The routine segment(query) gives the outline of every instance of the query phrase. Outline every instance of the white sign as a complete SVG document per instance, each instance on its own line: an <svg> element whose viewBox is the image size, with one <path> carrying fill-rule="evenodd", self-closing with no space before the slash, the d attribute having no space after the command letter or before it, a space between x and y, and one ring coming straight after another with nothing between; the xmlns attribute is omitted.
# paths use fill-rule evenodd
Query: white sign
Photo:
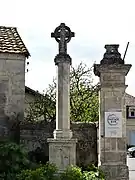
<svg viewBox="0 0 135 180"><path fill-rule="evenodd" d="M105 137L122 137L122 112L105 112Z"/></svg>

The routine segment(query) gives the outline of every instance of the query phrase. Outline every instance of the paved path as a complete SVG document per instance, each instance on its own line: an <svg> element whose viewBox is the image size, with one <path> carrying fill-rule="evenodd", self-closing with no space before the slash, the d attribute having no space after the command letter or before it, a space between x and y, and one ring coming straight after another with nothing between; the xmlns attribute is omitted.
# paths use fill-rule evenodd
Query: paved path
<svg viewBox="0 0 135 180"><path fill-rule="evenodd" d="M127 161L127 163L129 167L129 180L135 180L135 158L129 158L128 156Z"/></svg>

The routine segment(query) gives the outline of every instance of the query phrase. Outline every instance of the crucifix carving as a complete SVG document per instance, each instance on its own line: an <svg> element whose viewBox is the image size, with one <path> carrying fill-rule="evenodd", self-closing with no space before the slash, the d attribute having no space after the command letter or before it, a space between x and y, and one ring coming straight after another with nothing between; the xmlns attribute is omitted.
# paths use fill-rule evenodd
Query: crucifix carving
<svg viewBox="0 0 135 180"><path fill-rule="evenodd" d="M59 44L59 54L67 54L67 44L71 39L71 38L75 36L74 32L71 32L70 28L65 25L65 23L61 23L60 26L59 26L55 29L54 33L51 33L51 37L55 38L55 39Z"/></svg>

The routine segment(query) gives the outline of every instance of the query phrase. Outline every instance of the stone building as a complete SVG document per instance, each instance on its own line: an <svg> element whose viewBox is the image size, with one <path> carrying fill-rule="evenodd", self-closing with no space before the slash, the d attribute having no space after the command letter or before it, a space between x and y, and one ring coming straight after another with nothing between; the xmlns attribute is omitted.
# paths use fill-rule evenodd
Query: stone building
<svg viewBox="0 0 135 180"><path fill-rule="evenodd" d="M44 96L40 93L39 92L32 89L26 86L25 87L25 105L24 109L25 109L24 113L24 117L26 118L30 109L30 105L31 103L34 104L34 102L41 102L42 101ZM38 119L34 119L37 120L44 120L44 115L39 116L41 115L39 115ZM46 100L50 101L50 98L46 99L48 98L46 97L45 96ZM44 104L43 102L42 105Z"/></svg>
<svg viewBox="0 0 135 180"><path fill-rule="evenodd" d="M126 110L127 126L127 144L130 145L135 145L135 97L128 94L125 95Z"/></svg>
<svg viewBox="0 0 135 180"><path fill-rule="evenodd" d="M0 26L0 133L6 135L8 134L8 138L12 136L12 130L16 127L17 123L17 119L19 119L18 123L24 119L24 109L25 87L25 64L26 60L30 55L15 27L8 27Z"/></svg>
<svg viewBox="0 0 135 180"><path fill-rule="evenodd" d="M29 109L29 104L35 101L38 96L41 95L41 94L34 90L26 86L25 87L25 110L24 114L26 118L27 114L27 110Z"/></svg>

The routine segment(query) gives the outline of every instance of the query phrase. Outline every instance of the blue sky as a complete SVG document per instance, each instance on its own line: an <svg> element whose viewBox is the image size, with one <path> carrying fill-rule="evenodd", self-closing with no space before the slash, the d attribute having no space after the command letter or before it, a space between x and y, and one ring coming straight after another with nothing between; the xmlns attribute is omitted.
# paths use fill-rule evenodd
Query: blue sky
<svg viewBox="0 0 135 180"><path fill-rule="evenodd" d="M127 77L127 83L128 85L127 92L135 96L135 26L135 4L134 0L5 0L1 2L0 21L0 25L10 26L14 26L18 28L19 33L30 52L31 56L29 60L30 64L28 67L29 71L26 75L26 85L36 90L43 91L52 80L56 73L54 61L54 58L58 51L58 46L55 40L50 37L51 32L62 22L66 23L75 33L75 36L68 45L68 52L72 58L73 65L78 65L81 61L90 66L95 62L99 63L102 58L105 51L104 46L106 44L115 43L120 44L119 51L123 57L127 42L130 42L125 62L133 65Z"/></svg>

